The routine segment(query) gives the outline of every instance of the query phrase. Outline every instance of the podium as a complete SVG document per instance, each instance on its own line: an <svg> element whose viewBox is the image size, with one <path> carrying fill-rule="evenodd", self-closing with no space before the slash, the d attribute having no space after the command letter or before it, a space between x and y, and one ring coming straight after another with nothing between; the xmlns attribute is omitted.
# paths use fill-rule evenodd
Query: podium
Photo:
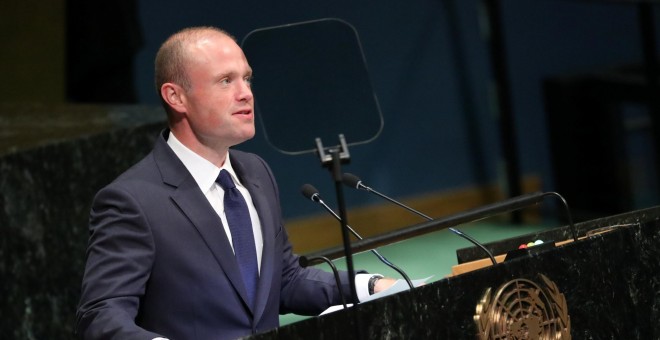
<svg viewBox="0 0 660 340"><path fill-rule="evenodd" d="M561 242L572 238L568 226L532 235L527 235L486 245L494 254L505 254L519 245L538 239L555 242L557 246L544 248L498 263L448 277L430 284L355 306L348 309L308 319L245 338L246 339L514 339L660 339L660 206L576 224L580 239L575 242ZM484 257L478 249L469 248L457 251L460 266L469 266Z"/></svg>

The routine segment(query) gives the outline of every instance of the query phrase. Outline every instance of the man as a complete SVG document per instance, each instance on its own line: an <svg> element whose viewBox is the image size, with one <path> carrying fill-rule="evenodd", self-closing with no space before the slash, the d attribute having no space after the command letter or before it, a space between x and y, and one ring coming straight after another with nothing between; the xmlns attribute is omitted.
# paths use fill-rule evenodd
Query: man
<svg viewBox="0 0 660 340"><path fill-rule="evenodd" d="M252 71L242 51L231 36L216 28L202 27L186 29L175 34L162 45L156 57L156 85L167 113L169 129L163 131L151 153L98 193L94 200L90 220L90 236L80 304L77 314L79 336L88 339L223 339L240 337L278 327L280 313L318 314L329 306L342 303L333 275L314 268L301 268L292 252L282 220L277 186L269 168L259 156L229 149L255 136L254 100L250 85ZM387 289L394 281L367 274L357 274L355 280L361 295ZM342 272L343 291L348 297L350 279ZM242 228L236 229L235 211L246 211L239 220ZM229 207L238 195L241 204Z"/></svg>

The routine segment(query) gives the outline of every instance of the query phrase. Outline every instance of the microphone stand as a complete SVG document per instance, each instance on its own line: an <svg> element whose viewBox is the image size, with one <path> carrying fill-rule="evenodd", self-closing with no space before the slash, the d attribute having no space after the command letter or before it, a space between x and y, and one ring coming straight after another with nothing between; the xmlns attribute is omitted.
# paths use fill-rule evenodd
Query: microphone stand
<svg viewBox="0 0 660 340"><path fill-rule="evenodd" d="M424 218L429 221L433 221L434 219L427 215L413 208L403 204L375 190L370 187L365 185L359 180L355 188L359 189L363 189L371 193L373 193L384 199L413 213ZM472 237L453 227L448 227L449 230L455 234L467 240L485 252L491 261L493 265L497 265L497 261L491 251L490 251L482 244ZM347 181L345 180L347 174L343 175L344 182L348 185Z"/></svg>
<svg viewBox="0 0 660 340"><path fill-rule="evenodd" d="M414 285L406 273L400 268L386 258L382 255L375 249L371 249L370 251L383 263L401 275L408 285L410 289L414 289ZM352 234L359 240L364 240L354 229L347 225L347 227ZM340 216L335 216L338 218Z"/></svg>
<svg viewBox="0 0 660 340"><path fill-rule="evenodd" d="M315 139L317 148L317 152L323 166L329 168L335 187L339 211L343 245L347 268L349 274L349 278L351 291L351 299L354 304L359 304L355 283L355 270L353 265L353 261L349 234L345 202L344 197L341 167L341 163L348 163L350 160L350 156L346 142L343 134L339 134L340 146L328 149L329 155L325 153L325 149L323 146L320 138Z"/></svg>
<svg viewBox="0 0 660 340"><path fill-rule="evenodd" d="M468 222L472 222L497 214L517 210L540 202L547 195L560 196L555 193L536 192L515 197L499 202L479 207L442 218L417 224L373 237L355 242L352 246L352 251L359 252L375 248L432 232ZM341 252L335 248L330 248L307 256L325 256L331 259L341 257ZM571 227L575 240L577 237L577 232L571 220Z"/></svg>
<svg viewBox="0 0 660 340"><path fill-rule="evenodd" d="M344 309L348 308L347 307L344 296L340 278L338 271L336 267L332 261L326 257L322 256L315 257L309 258L305 256L299 256L299 263L302 267L306 267L310 265L323 262L330 266L336 281L340 295L342 304Z"/></svg>

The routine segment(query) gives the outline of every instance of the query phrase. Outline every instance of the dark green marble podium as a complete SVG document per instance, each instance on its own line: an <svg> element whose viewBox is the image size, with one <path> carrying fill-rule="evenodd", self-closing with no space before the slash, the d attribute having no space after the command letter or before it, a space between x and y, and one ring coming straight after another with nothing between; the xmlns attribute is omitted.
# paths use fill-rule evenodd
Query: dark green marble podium
<svg viewBox="0 0 660 340"><path fill-rule="evenodd" d="M72 339L75 322L75 309L78 302L88 236L87 224L92 197L103 186L145 155L152 147L159 130L165 126L165 113L160 107L72 105L54 106L30 105L0 105L0 339Z"/></svg>
<svg viewBox="0 0 660 340"><path fill-rule="evenodd" d="M165 116L161 108L106 106L0 106L0 252L0 339L72 339L87 241L87 222L93 194L150 151L159 130L165 126ZM257 339L474 339L478 330L473 319L477 305L487 288L494 289L517 278L526 278L538 281L538 274L545 274L565 296L573 339L660 339L660 206L578 224L579 234L583 235L591 230L621 224L629 226L497 265L438 281L422 287L359 305L351 309L301 321L250 338ZM560 241L571 237L566 227L486 245L496 253L502 253L535 239ZM483 256L474 249L464 249L458 253L461 262L468 262Z"/></svg>
<svg viewBox="0 0 660 340"><path fill-rule="evenodd" d="M547 285L539 274L544 274L555 286L554 298L545 299L545 307L562 302L565 315L562 321L560 311L555 308L554 320L540 325L533 320L517 326L517 330L528 331L527 337L515 337L514 333L496 339L535 339L528 334L538 334L539 328L560 326L567 331L570 324L571 339L660 339L660 206L578 224L579 235L606 228L608 232L590 236L574 242L536 252L502 263L438 281L431 284L363 304L341 311L305 320L246 338L254 339L476 339L480 329L475 321L475 314L485 292L489 287L493 292L507 283L529 280L545 290ZM491 249L508 250L517 248L519 244L537 239L561 241L570 238L569 228L558 228L547 232L504 241L488 245ZM479 257L478 251L468 249L461 255ZM487 315L481 315L480 320L488 325ZM516 308L508 305L504 309L511 313ZM555 331L555 336L560 338L561 332Z"/></svg>

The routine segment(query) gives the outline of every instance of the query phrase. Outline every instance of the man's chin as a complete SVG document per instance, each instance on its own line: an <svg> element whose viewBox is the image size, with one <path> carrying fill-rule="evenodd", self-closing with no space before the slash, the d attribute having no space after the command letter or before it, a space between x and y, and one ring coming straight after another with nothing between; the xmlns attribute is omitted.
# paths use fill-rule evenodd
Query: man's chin
<svg viewBox="0 0 660 340"><path fill-rule="evenodd" d="M247 133L239 137L231 146L235 146L241 144L254 138L255 134L254 131L251 133Z"/></svg>

